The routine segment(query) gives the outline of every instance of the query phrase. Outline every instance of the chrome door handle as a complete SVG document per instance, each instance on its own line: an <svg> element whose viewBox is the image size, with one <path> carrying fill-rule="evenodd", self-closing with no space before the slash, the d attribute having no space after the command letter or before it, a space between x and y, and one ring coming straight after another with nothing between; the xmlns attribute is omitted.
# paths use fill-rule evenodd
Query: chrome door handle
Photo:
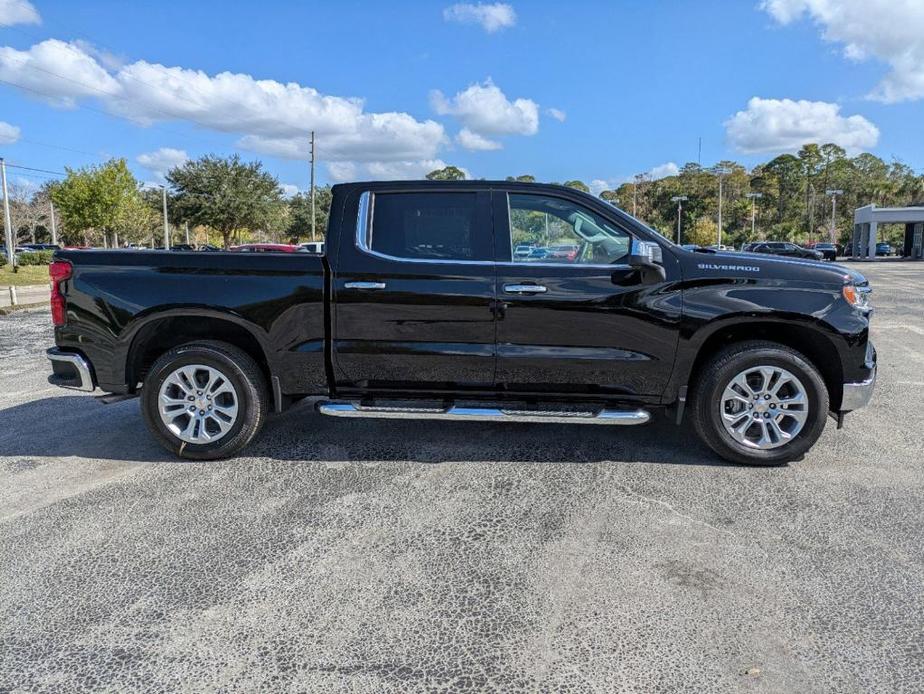
<svg viewBox="0 0 924 694"><path fill-rule="evenodd" d="M544 293L548 291L545 286L533 284L508 284L503 287L505 292L510 293L521 294Z"/></svg>
<svg viewBox="0 0 924 694"><path fill-rule="evenodd" d="M385 282L353 281L355 282L345 282L345 288L351 289L372 290L379 290L387 288Z"/></svg>

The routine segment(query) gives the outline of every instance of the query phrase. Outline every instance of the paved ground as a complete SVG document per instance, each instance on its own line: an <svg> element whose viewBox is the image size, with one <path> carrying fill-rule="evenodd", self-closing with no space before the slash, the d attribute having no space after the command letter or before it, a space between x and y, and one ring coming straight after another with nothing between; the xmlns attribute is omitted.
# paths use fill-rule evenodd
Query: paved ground
<svg viewBox="0 0 924 694"><path fill-rule="evenodd" d="M838 433L831 425L806 460L783 469L747 469L720 464L688 432L664 423L633 429L326 420L304 406L274 420L244 458L220 463L181 463L166 456L143 428L136 400L108 406L46 386L43 351L51 335L46 311L18 312L0 323L0 690L339 691L495 690L650 691L922 691L924 663L924 264L865 265L876 289L875 337L880 353L880 385L870 409Z"/></svg>
<svg viewBox="0 0 924 694"><path fill-rule="evenodd" d="M49 301L49 287L46 283L42 285L29 285L16 287L17 303L22 304L45 302ZM11 298L10 291L8 286L0 286L0 307L7 307L11 305Z"/></svg>

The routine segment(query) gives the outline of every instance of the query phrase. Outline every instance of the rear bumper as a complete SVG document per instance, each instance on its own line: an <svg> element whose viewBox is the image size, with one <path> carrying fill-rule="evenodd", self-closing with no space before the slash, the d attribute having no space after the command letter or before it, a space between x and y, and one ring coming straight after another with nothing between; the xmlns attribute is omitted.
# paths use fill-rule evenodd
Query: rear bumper
<svg viewBox="0 0 924 694"><path fill-rule="evenodd" d="M870 367L870 374L868 378L860 382L844 383L841 407L841 412L848 412L863 408L868 404L872 396L875 385L877 373L877 360L875 348L868 342L866 362L865 366Z"/></svg>
<svg viewBox="0 0 924 694"><path fill-rule="evenodd" d="M64 351L55 347L47 350L46 354L51 363L53 372L48 378L49 383L56 386L91 392L95 389L92 366L80 353Z"/></svg>

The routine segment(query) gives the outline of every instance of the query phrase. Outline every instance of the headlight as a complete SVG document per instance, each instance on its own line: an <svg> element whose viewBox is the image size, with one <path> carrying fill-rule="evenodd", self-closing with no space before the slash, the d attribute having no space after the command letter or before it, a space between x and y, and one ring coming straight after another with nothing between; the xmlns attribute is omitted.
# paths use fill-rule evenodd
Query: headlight
<svg viewBox="0 0 924 694"><path fill-rule="evenodd" d="M847 303L863 311L868 311L871 309L870 300L871 289L867 286L859 286L852 284L845 284L842 289L842 294Z"/></svg>

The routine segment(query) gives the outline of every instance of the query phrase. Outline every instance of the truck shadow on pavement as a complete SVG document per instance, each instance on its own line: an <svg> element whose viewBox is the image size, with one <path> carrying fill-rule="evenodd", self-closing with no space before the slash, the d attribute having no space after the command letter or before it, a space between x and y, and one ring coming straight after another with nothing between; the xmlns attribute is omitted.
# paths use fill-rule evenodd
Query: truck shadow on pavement
<svg viewBox="0 0 924 694"><path fill-rule="evenodd" d="M238 458L259 458L306 463L406 461L425 463L462 462L584 463L601 462L641 462L686 465L728 465L699 442L689 425L678 427L657 413L649 425L633 427L553 424L482 423L328 418L314 412L312 403L303 401L282 415L271 416L260 434ZM106 406L86 396L60 396L29 401L0 411L0 456L77 457L113 461L201 464L211 463L181 460L163 449L146 428L136 399Z"/></svg>

